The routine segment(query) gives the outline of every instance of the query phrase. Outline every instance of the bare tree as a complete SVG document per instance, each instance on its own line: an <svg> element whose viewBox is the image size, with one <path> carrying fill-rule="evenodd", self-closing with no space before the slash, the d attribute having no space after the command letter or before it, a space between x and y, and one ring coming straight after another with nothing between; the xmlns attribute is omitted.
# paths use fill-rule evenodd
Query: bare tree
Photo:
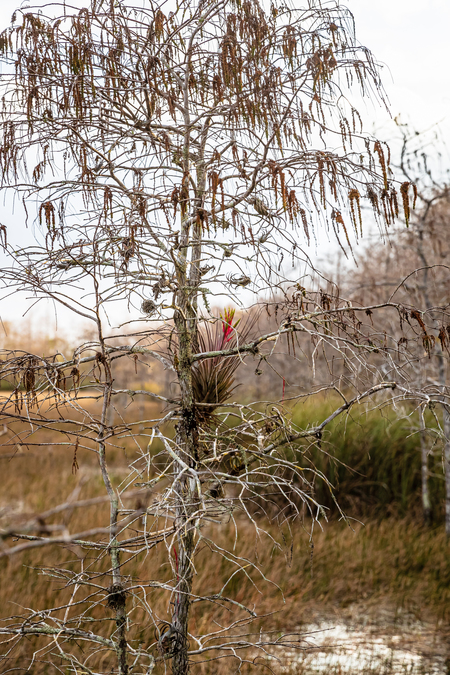
<svg viewBox="0 0 450 675"><path fill-rule="evenodd" d="M372 357L381 351L370 318L379 308L387 308L401 321L403 309L393 302L353 307L337 294L307 288L287 267L308 262L300 246L319 228L328 228L343 246L361 229L361 203L365 200L384 226L397 216L399 200L407 217L410 206L406 181L399 195L391 178L387 147L362 133L358 112L347 100L355 86L364 95L384 97L372 53L355 41L352 15L337 2L313 1L300 10L274 3L268 12L257 2L183 1L174 6L147 0L140 4L95 0L80 12L64 4L18 11L0 40L3 57L0 164L3 189L21 194L28 212L34 211L41 230L36 244L17 251L3 242L11 263L2 276L4 285L59 304L96 326L96 340L80 345L72 355L40 355L14 351L4 354L2 373L14 390L2 408L2 417L23 443L40 445L43 430L59 431L77 466L77 452L95 451L110 507L110 520L103 528L61 535L28 534L36 521L5 531L4 537L18 536L24 543L2 549L1 556L60 542L99 552L97 562L78 573L53 569L74 590L69 603L50 612L32 611L8 623L1 632L14 642L30 635L44 636L55 661L76 672L98 673L95 658L77 646L81 643L115 654L114 673L149 672L171 660L172 672L183 675L197 658L232 656L239 664L287 641L245 634L256 611L221 592L206 596L194 586L195 556L203 545L243 570L256 565L219 546L209 525L243 513L262 532L251 505L276 490L296 517L303 503L315 519L320 512L310 484L316 470L301 470L295 460L296 443L303 438L319 439L329 421L368 397L386 390L403 399L408 387L384 380ZM288 405L245 404L231 399L235 371L245 360L265 365L283 338L294 355L299 333L313 342L312 362L320 349L337 355L348 373L340 390L331 372L331 383L344 400L330 417L305 430L291 423ZM270 298L284 292L275 330L260 334L255 323L238 320L232 309L214 317L211 303L238 302L241 289ZM120 360L129 359L133 367L146 357L172 372L178 390L172 395L115 386L115 367ZM232 606L239 614L227 625L193 636L188 624L191 605L205 601ZM132 437L140 456L130 467L130 477L117 489L109 474L107 456L117 439ZM129 563L164 546L172 575L161 581L146 581L126 576ZM115 403L118 396L147 396L161 405L155 418L130 422ZM139 606L156 631L153 645L139 647L127 606ZM108 329L109 317L117 305L139 322L123 336ZM105 632L104 624L86 621L101 602L115 612L115 629ZM155 499L132 510L123 507L128 492L135 485ZM148 588L157 588L167 596L167 615L159 616L146 599ZM366 372L368 386L348 396L352 374ZM110 408L116 408L117 424L111 424ZM80 588L82 611L75 616Z"/></svg>
<svg viewBox="0 0 450 675"><path fill-rule="evenodd" d="M426 391L432 396L431 410L441 394L442 421L434 416L444 444L443 461L446 487L445 510L446 533L450 537L450 419L448 407L448 364L450 332L448 314L449 274L448 221L450 210L449 199L450 195L446 176L434 177L440 172L438 167L440 139L435 128L423 133L414 132L408 126L397 121L400 138L394 141L399 148L398 157L394 164L397 174L415 186L415 209L411 214L408 228L398 227L389 234L389 246L373 246L358 258L359 269L351 274L351 280L343 285L348 296L354 298L364 295L365 299L372 302L395 301L407 307L421 307L425 312L415 311L408 315L408 320L396 329L388 317L384 316L384 329L397 340L398 349L406 355L404 378L421 391L419 416L422 462L422 501L424 520L429 523L432 517L428 480L429 437L435 438L435 430L425 428L424 409L427 405ZM380 315L380 328L383 323Z"/></svg>
<svg viewBox="0 0 450 675"><path fill-rule="evenodd" d="M400 128L402 132L402 145L400 169L409 182L414 177L419 186L420 211L414 221L410 237L409 245L413 248L418 259L421 282L417 283L417 291L421 294L422 306L427 310L435 335L427 350L428 360L433 354L433 361L437 366L438 381L442 391L443 431L444 448L443 457L445 484L445 526L447 537L450 537L450 413L447 402L448 387L447 382L447 362L449 353L450 335L448 320L448 265L444 262L448 255L445 232L448 217L450 193L447 182L434 180L429 164L433 160L424 146L417 148L417 136L405 126ZM428 491L428 456L422 435L422 489L424 516L426 521L431 520L430 501ZM416 160L420 150L420 161ZM420 144L423 138L419 133ZM439 291L435 293L436 285Z"/></svg>

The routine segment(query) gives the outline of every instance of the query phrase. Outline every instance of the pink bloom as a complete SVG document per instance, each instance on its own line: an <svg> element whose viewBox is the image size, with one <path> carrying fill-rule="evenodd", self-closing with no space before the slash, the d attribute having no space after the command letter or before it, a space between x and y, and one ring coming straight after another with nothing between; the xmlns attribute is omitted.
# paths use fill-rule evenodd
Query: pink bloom
<svg viewBox="0 0 450 675"><path fill-rule="evenodd" d="M235 308L225 308L223 316L221 315L222 322L223 338L223 342L229 342L232 338L232 332L239 322L238 320L233 327L233 321L235 313Z"/></svg>

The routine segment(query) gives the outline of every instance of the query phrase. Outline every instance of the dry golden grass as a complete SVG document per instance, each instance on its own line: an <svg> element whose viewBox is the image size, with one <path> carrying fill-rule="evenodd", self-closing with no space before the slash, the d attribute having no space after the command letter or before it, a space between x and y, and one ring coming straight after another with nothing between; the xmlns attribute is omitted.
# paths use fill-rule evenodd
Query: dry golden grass
<svg viewBox="0 0 450 675"><path fill-rule="evenodd" d="M268 524L268 532L281 546L275 546L270 536L257 537L253 526L237 517L236 553L260 566L267 580L250 567L230 577L236 569L206 545L209 537L224 549L232 549L235 543L235 524L208 524L202 532L206 540L197 558L194 591L206 595L216 593L226 584L225 595L256 609L265 617L254 622L250 630L296 630L314 617L344 612L354 603L363 603L367 611L376 612L380 606L401 607L413 612L419 618L446 622L450 621L450 547L442 527L430 530L423 528L414 518L371 520L364 526L355 522L352 528L342 522L324 523L323 531L315 526L312 546L310 538L311 522L291 522L292 540L285 526L282 537L275 523ZM43 429L36 437L42 445L38 447L24 442L19 446L11 431L0 438L4 445L0 461L2 488L0 500L0 526L4 528L64 502L75 493L77 499L105 496L95 454L84 448L78 451L79 472L72 473L73 445L60 446L54 432ZM42 575L40 568L54 566L79 572L82 566L96 565L99 588L87 613L94 629L105 636L113 632L112 611L106 607L108 558L95 562L96 557L73 546L63 547L51 546L0 560L0 617L22 614L25 608L42 609L58 607L68 602L73 588L66 588L64 581ZM171 574L163 545L131 560L124 570L131 581L168 580ZM54 651L51 641L21 640L10 654L8 666L25 673L36 646L43 648L31 671L36 675L56 672L49 655ZM73 532L107 525L109 505L105 503L65 512L63 517L46 519L44 527L63 522ZM243 616L241 611L202 602L192 605L192 633L208 633L218 623L223 624ZM122 481L136 455L136 448L130 438L118 438L108 452L108 461L115 486ZM133 597L129 597L128 606L132 609L129 636L133 643L154 644L154 627ZM169 620L168 595L148 588L147 599L156 615ZM137 401L126 410L127 421L151 419L156 413L155 406ZM202 675L235 672L227 662L197 663L192 672ZM91 666L107 669L112 656L104 651L91 660ZM78 599L84 598L89 591L81 589ZM26 431L18 426L15 433Z"/></svg>
<svg viewBox="0 0 450 675"><path fill-rule="evenodd" d="M310 621L313 615L326 615L346 608L354 602L364 602L368 608L387 604L406 608L422 618L433 618L447 622L450 618L450 548L442 528L427 530L413 520L387 520L351 527L341 522L325 523L323 531L316 527L311 548L309 536L310 523L293 522L292 550L287 536L285 546L275 547L269 537L257 538L251 524L238 521L237 553L251 561L258 561L265 575L277 585L270 583L249 568L247 578L242 571L229 579L235 568L215 554L205 544L196 561L196 576L194 588L203 594L216 593L228 581L225 594L269 616L253 624L252 630L292 630ZM48 447L22 451L12 458L2 460L2 526L21 515L31 515L62 503L82 483L78 500L105 494L96 465L96 455L85 452L78 458L80 469L76 476L72 472L72 452L52 444L49 436ZM0 611L2 617L23 612L23 608L51 608L67 602L71 592L62 582L40 575L40 566L67 567L73 571L81 571L80 552L74 547L53 547L34 550L0 562ZM126 568L130 580L169 579L170 575L164 547L134 559ZM223 623L243 615L218 606L209 607L204 603L196 603L192 611L192 632L209 632L216 622ZM66 514L66 523L72 532L107 524L109 506L105 503ZM108 576L99 576L99 583L106 590L96 595L97 605L89 610L91 619L97 619L96 630L106 635L112 631L112 612L106 608L105 600ZM154 628L137 605L131 614L130 638L145 645L154 643ZM222 547L233 548L235 533L233 523L223 525L208 525L202 534L213 539ZM8 666L25 669L38 642L29 640L20 642L10 656ZM131 456L117 449L109 458L112 474L119 483L126 471ZM149 591L147 599L160 617L169 617L168 599L159 590ZM37 674L55 672L44 650L31 671ZM231 672L226 664L199 664L193 670L204 675L211 672ZM107 665L111 655L104 653L91 661L99 667ZM280 541L276 525L271 524L268 532ZM105 573L109 561L105 558L98 568ZM82 564L91 565L90 554Z"/></svg>

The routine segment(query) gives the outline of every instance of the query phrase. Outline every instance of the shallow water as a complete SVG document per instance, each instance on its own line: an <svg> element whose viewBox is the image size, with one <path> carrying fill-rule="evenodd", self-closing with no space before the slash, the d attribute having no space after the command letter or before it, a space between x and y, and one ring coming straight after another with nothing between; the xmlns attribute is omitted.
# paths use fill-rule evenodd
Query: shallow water
<svg viewBox="0 0 450 675"><path fill-rule="evenodd" d="M367 675L450 675L450 646L442 631L420 621L383 624L372 622L354 624L346 622L323 620L313 624L302 625L303 650L297 651L286 651L281 659L279 672L291 675Z"/></svg>

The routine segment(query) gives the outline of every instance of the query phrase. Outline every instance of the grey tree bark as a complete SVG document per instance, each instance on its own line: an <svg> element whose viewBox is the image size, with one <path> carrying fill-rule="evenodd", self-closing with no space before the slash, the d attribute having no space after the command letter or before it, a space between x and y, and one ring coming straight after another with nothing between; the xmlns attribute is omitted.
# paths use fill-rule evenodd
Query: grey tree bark
<svg viewBox="0 0 450 675"><path fill-rule="evenodd" d="M431 524L432 518L432 514L428 478L429 480L427 438L423 409L421 406L419 413L421 426L420 433L421 457L421 470L422 492L422 506L424 522L428 525Z"/></svg>

